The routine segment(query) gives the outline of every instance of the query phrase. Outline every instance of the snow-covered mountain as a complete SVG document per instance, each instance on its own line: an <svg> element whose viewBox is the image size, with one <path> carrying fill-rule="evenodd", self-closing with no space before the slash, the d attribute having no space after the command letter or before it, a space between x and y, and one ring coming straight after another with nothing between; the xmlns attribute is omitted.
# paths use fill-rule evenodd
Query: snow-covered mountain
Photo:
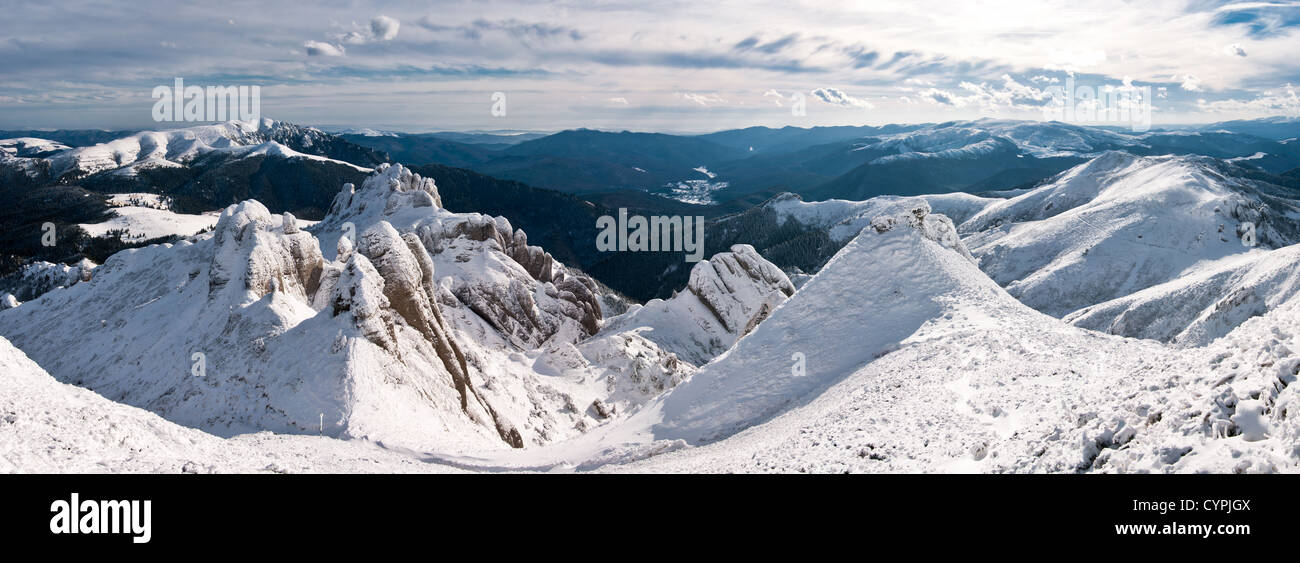
<svg viewBox="0 0 1300 563"><path fill-rule="evenodd" d="M1189 349L1108 335L1072 326L1024 306L982 273L947 233L952 223L918 206L912 213L879 217L758 328L685 382L630 417L553 448L491 456L467 466L653 472L1290 472L1300 467L1294 448L1300 436L1292 412L1300 398L1293 383L1300 368L1300 298L1291 298L1270 313L1248 321L1208 347Z"/></svg>
<svg viewBox="0 0 1300 563"><path fill-rule="evenodd" d="M222 208L211 231L114 255L101 266L30 266L29 278L58 289L0 300L0 471L68 467L136 471L464 470L790 472L1292 472L1300 470L1300 393L1300 195L1292 178L1271 175L1253 159L1148 154L1185 136L1195 143L1219 142L1214 132L1157 132L1161 139L1054 124L975 122L908 129L865 149L881 168L980 160L989 154L1081 161L1040 183L1007 192L813 201L788 193L708 224L710 258L691 267L685 286L671 297L629 306L597 281L556 259L503 217L447 211L436 183L400 165L379 164L357 184L345 184L314 223L250 199ZM203 152L239 155L265 150L265 142ZM157 212L144 197L130 206ZM49 449L56 440L79 452Z"/></svg>
<svg viewBox="0 0 1300 563"><path fill-rule="evenodd" d="M1107 150L1114 150L1139 146L1141 142L1132 136L1102 129L1086 127L1058 122L1042 122L1014 120L981 119L974 121L941 123L918 129L870 139L859 146L859 150L883 150L896 153L881 159L918 158L973 158L996 150L999 145L1005 144L1036 158L1067 156L1088 156Z"/></svg>
<svg viewBox="0 0 1300 563"><path fill-rule="evenodd" d="M223 435L262 430L330 435L449 450L536 445L575 435L685 379L692 368L635 333L588 339L599 330L600 312L592 281L556 262L501 218L441 210L435 185L402 167L382 165L360 188L344 187L327 218L307 233L290 214L275 216L254 200L231 206L221 214L214 231L178 243L120 252L95 271L93 278L0 313L0 331L58 379L91 388L109 398L148 409L178 423Z"/></svg>
<svg viewBox="0 0 1300 563"><path fill-rule="evenodd" d="M239 156L267 154L283 157L345 161L327 156L335 137L318 130L263 118L256 121L235 121L170 130L142 132L104 143L62 151L50 157L54 179L73 181L104 171L113 171L120 175L135 175L141 168L183 166L208 153L221 152ZM362 151L352 151L358 153L353 158L362 155ZM301 152L293 147L312 152Z"/></svg>
<svg viewBox="0 0 1300 563"><path fill-rule="evenodd" d="M1250 251L1249 223L1254 225L1254 244L1265 249L1300 243L1300 193L1250 178L1223 161L1202 157L1142 157L1111 151L1059 175L1049 183L1017 197L991 205L959 226L966 242L986 273L1027 305L1057 317L1179 278L1184 272L1202 263Z"/></svg>

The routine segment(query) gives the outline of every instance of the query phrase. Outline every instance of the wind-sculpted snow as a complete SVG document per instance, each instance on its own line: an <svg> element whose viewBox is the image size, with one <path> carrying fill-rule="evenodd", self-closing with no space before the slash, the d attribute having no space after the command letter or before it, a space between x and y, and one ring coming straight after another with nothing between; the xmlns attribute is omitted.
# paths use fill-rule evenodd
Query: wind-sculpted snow
<svg viewBox="0 0 1300 563"><path fill-rule="evenodd" d="M701 365L727 350L765 319L795 291L793 284L781 270L763 258L749 245L736 245L728 252L719 253L693 267L687 287L668 300L653 300L642 306L635 306L626 314L610 319L603 330L603 334L613 334L625 331L635 332L691 363Z"/></svg>
<svg viewBox="0 0 1300 563"><path fill-rule="evenodd" d="M1108 153L1064 173L1050 183L1012 199L989 206L959 227L967 244L980 262L981 268L1025 304L1057 317L1170 281L1202 261L1215 260L1250 251L1249 240L1242 241L1253 224L1255 243L1262 248L1275 248L1300 242L1300 203L1281 188L1234 175L1231 165L1203 157L1136 157L1121 153Z"/></svg>

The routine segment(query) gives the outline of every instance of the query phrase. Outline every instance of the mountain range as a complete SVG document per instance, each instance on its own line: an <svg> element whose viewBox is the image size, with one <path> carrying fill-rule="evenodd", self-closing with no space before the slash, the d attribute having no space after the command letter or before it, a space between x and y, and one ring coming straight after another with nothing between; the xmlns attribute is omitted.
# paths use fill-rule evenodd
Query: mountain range
<svg viewBox="0 0 1300 563"><path fill-rule="evenodd" d="M268 120L126 134L98 144L25 135L0 141L5 196L18 203L5 217L12 273L0 280L1 470L70 466L129 471L1141 472L1292 472L1298 468L1295 379L1300 376L1300 156L1286 130L1295 120L1272 119L1141 133L1063 124L993 120L885 127L745 129L698 136L570 131L534 138L327 132ZM596 219L622 207L641 214L706 215L703 262L686 262L680 252L602 252L595 247ZM403 162L397 155L477 155L475 163ZM62 231L52 248L39 243L46 220ZM120 245L92 258L87 248Z"/></svg>

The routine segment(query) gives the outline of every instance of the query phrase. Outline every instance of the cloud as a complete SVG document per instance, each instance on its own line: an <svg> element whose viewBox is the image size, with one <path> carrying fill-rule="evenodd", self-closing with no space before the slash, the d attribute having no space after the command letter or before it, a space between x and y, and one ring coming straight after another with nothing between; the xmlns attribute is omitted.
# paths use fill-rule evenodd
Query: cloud
<svg viewBox="0 0 1300 563"><path fill-rule="evenodd" d="M342 56L346 53L343 47L319 41L309 40L303 44L308 56L329 56L331 57Z"/></svg>
<svg viewBox="0 0 1300 563"><path fill-rule="evenodd" d="M1185 75L1180 78L1175 75L1174 80L1181 80L1180 87L1184 90L1194 92L1201 91L1201 82L1199 78L1193 75Z"/></svg>
<svg viewBox="0 0 1300 563"><path fill-rule="evenodd" d="M566 37L573 41L579 41L585 38L585 34L577 28L543 22L531 22L512 18L508 19L494 20L479 18L465 24L447 25L427 15L415 22L421 27L432 32L452 32L465 38L476 40L482 39L486 33L500 33L522 41L539 41Z"/></svg>
<svg viewBox="0 0 1300 563"><path fill-rule="evenodd" d="M1059 78L1054 77L1050 77L1043 75L1037 75L1030 78L1030 82L1041 83L1058 83L1060 82Z"/></svg>
<svg viewBox="0 0 1300 563"><path fill-rule="evenodd" d="M389 41L397 37L401 21L384 15L380 15L373 18L370 23L370 30L372 39L382 41Z"/></svg>
<svg viewBox="0 0 1300 563"><path fill-rule="evenodd" d="M774 40L765 42L761 40L758 35L752 35L738 42L733 46L733 50L738 51L748 51L752 50L767 54L774 54L786 49L796 44L800 36L798 33L791 33Z"/></svg>
<svg viewBox="0 0 1300 563"><path fill-rule="evenodd" d="M372 19L368 28L358 28L335 36L336 41L340 44L360 45L380 41L390 41L396 38L400 25L399 20L380 14ZM336 56L344 54L341 46L338 53L330 56ZM309 55L312 54L309 48Z"/></svg>
<svg viewBox="0 0 1300 563"><path fill-rule="evenodd" d="M627 99L623 97L612 97L607 99L607 101L613 104L621 105L626 106L630 104Z"/></svg>
<svg viewBox="0 0 1300 563"><path fill-rule="evenodd" d="M1232 56L1246 57L1247 53L1241 45L1234 43L1225 46L1224 49L1225 54Z"/></svg>
<svg viewBox="0 0 1300 563"><path fill-rule="evenodd" d="M965 106L964 101L959 103L953 95L946 91L935 88L929 88L918 92L918 97L923 100L939 105L958 106Z"/></svg>
<svg viewBox="0 0 1300 563"><path fill-rule="evenodd" d="M971 107L995 111L1001 109L1023 110L1040 108L1052 101L1051 90L1060 86L1040 89L1017 81L1009 75L1003 74L1000 78L1002 84L982 82L978 84L965 80L958 85L959 89L965 91L965 95L936 88L930 88L919 91L917 95L919 99L935 104L960 108ZM1131 88L1127 82L1123 88Z"/></svg>
<svg viewBox="0 0 1300 563"><path fill-rule="evenodd" d="M1197 100L1197 106L1201 111L1216 113L1228 113L1252 116L1271 116L1281 114L1293 116L1300 116L1300 96L1294 86L1288 82L1279 90L1269 90L1254 98L1246 100L1232 99L1209 101L1202 99Z"/></svg>
<svg viewBox="0 0 1300 563"><path fill-rule="evenodd" d="M688 92L684 93L679 92L676 95L680 97L703 107L709 107L713 105L725 104L726 100L715 94L701 94Z"/></svg>
<svg viewBox="0 0 1300 563"><path fill-rule="evenodd" d="M783 101L785 97L774 89L770 89L763 93L764 98L771 98L771 101L778 107L783 107L782 99Z"/></svg>
<svg viewBox="0 0 1300 563"><path fill-rule="evenodd" d="M840 90L833 88L824 87L813 90L811 94L820 100L825 103L842 107L854 107L866 109L872 109L876 107L865 99L853 97Z"/></svg>

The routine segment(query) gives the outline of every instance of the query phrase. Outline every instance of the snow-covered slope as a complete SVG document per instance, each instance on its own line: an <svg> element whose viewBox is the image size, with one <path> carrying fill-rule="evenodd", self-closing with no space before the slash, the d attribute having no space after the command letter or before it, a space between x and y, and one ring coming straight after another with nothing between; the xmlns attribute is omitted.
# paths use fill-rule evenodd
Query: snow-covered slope
<svg viewBox="0 0 1300 563"><path fill-rule="evenodd" d="M88 390L56 381L6 340L0 337L0 473L23 472L158 472L162 473L263 472L354 472L379 470L389 472L449 472L455 469L424 462L368 443L316 437L275 435L268 433L251 434L227 440L173 423L147 411L108 400Z"/></svg>
<svg viewBox="0 0 1300 563"><path fill-rule="evenodd" d="M635 306L625 314L609 319L602 331L609 334L631 330L656 343L662 348L693 364L702 365L731 347L738 339L751 331L796 290L787 276L748 245L736 245L728 252L719 253L693 267L687 287L681 292L666 300L654 299L642 306Z"/></svg>
<svg viewBox="0 0 1300 563"><path fill-rule="evenodd" d="M82 281L88 281L97 265L86 258L75 265L56 264L44 261L34 261L25 265L16 272L0 278L0 292L11 294L19 301L30 301L51 290L71 286Z"/></svg>
<svg viewBox="0 0 1300 563"><path fill-rule="evenodd" d="M1248 222L1254 224L1256 243L1265 249L1300 243L1300 203L1290 191L1234 175L1230 165L1204 157L1138 157L1119 152L1109 152L1067 171L1049 183L1020 196L989 206L960 226L966 242L986 273L1028 306L1058 317L1079 309L1121 297L1172 280L1202 261L1216 260L1251 250L1243 241Z"/></svg>
<svg viewBox="0 0 1300 563"><path fill-rule="evenodd" d="M964 255L950 219L930 213L925 202L917 202L909 214L880 217L830 261L825 268L756 330L665 398L662 405L663 421L655 428L655 437L695 442L715 440L768 418L867 363L916 330L927 319L941 313L946 296L967 292L1002 294ZM874 283L864 272L879 268Z"/></svg>
<svg viewBox="0 0 1300 563"><path fill-rule="evenodd" d="M644 413L627 421L628 428L606 432L597 456L606 471L701 472L1292 472L1300 468L1300 430L1293 415L1300 399L1295 385L1300 363L1300 297L1294 296L1267 314L1250 320L1206 348L1177 348L1078 329L1026 308L991 283L955 253L944 251L905 231L889 237L864 232L752 335ZM820 284L883 266L877 285L900 287L900 306L884 308L879 300L844 299L844 284ZM862 346L842 346L843 332L816 332L843 317L862 320ZM786 352L808 350L807 381L777 368ZM834 335L835 343L807 337L809 333ZM685 448L677 439L706 445ZM883 330L871 324L883 316Z"/></svg>
<svg viewBox="0 0 1300 563"><path fill-rule="evenodd" d="M1125 336L1163 340L1189 346L1203 346L1224 335L1250 318L1267 313L1300 292L1300 244L1274 250L1260 250L1231 256L1201 265L1173 280L1141 291L1071 313L1064 320L1078 326Z"/></svg>

